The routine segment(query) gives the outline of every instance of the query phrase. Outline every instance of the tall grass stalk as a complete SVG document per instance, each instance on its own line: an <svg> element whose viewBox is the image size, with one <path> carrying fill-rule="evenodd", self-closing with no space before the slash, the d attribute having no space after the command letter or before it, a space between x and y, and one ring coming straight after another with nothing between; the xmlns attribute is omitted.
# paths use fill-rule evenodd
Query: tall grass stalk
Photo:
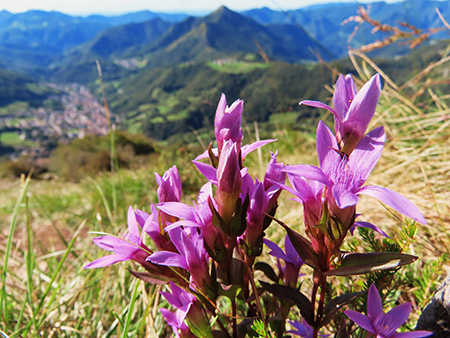
<svg viewBox="0 0 450 338"><path fill-rule="evenodd" d="M9 233L5 253L5 255L1 282L2 280L2 286L0 300L0 312L4 320L5 329L9 329L9 316L8 301L7 299L8 295L6 291L6 276L7 278L9 260L11 252L12 242L17 223L17 218L27 191L28 186L30 182L31 176L30 174L25 181L23 180L24 176L22 176L22 187L20 195L16 203L12 217L10 225Z"/></svg>

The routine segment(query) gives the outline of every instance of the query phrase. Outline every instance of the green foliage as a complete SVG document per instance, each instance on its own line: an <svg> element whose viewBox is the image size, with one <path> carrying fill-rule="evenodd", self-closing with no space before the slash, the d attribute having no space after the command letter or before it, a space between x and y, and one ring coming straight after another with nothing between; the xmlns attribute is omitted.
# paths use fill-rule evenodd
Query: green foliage
<svg viewBox="0 0 450 338"><path fill-rule="evenodd" d="M217 61L213 62L208 62L207 65L213 69L220 72L229 73L246 73L250 72L255 69L262 69L270 67L268 63L254 62L246 62L228 61L224 61L220 63Z"/></svg>
<svg viewBox="0 0 450 338"><path fill-rule="evenodd" d="M181 134L190 133L192 129L202 132L213 125L215 107L222 92L226 93L229 104L241 97L245 97L245 121L266 121L274 114L290 111L291 117L295 125L304 127L315 122L322 112L306 107L298 107L298 102L305 97L324 101L329 94L322 86L329 80L327 71L309 70L304 66L279 63L261 64L257 67L247 72L224 72L215 70L206 64L202 64L143 70L139 74L121 82L122 94L118 94L116 89L107 87L108 97L112 97L111 107L116 111L121 112L127 116L126 123L133 126L140 125L143 132L153 138L166 139L175 134L178 140ZM311 78L313 83L305 83L304 78ZM245 63L251 67L252 63ZM297 113L297 120L293 117Z"/></svg>
<svg viewBox="0 0 450 338"><path fill-rule="evenodd" d="M111 171L110 134L103 137L88 135L83 138L75 140L68 145L61 145L53 152L50 165L51 170L61 177L73 181L79 181L85 177L98 174L100 172ZM136 167L149 160L149 156L157 151L153 141L142 135L123 132L116 132L116 139L115 143L118 163L120 167L125 168Z"/></svg>
<svg viewBox="0 0 450 338"><path fill-rule="evenodd" d="M272 336L268 330L265 326L265 325L260 319L254 321L252 326L251 327L256 333L258 338L271 338Z"/></svg>

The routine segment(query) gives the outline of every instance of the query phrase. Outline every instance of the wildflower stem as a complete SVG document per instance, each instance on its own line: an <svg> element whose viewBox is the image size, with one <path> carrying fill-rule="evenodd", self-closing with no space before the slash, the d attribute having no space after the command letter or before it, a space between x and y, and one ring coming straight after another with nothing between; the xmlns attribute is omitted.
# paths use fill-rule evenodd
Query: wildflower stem
<svg viewBox="0 0 450 338"><path fill-rule="evenodd" d="M232 303L232 320L233 334L233 338L238 338L237 323L236 316L237 318L237 311L236 300L234 296L231 301Z"/></svg>

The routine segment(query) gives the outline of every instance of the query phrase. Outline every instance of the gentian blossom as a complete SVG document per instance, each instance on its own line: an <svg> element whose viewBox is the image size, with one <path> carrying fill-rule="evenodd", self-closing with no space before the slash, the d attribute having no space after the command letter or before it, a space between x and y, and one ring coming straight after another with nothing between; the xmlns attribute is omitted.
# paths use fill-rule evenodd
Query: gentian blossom
<svg viewBox="0 0 450 338"><path fill-rule="evenodd" d="M208 262L209 258L203 244L203 236L194 231L190 232L190 236L182 229L178 227L169 231L169 236L171 241L178 251L178 253L169 251L158 251L147 257L147 261L156 264L166 266L178 267L189 271L192 280L196 286L202 290L204 290L204 286L211 286L211 280L208 269Z"/></svg>
<svg viewBox="0 0 450 338"><path fill-rule="evenodd" d="M128 232L123 239L113 236L102 236L93 239L94 243L99 247L105 250L113 252L114 254L102 257L88 264L83 268L99 268L114 264L118 262L129 260L133 260L142 265L149 265L146 259L152 252L143 242L142 238L139 233L139 228L133 208L130 206L128 210Z"/></svg>
<svg viewBox="0 0 450 338"><path fill-rule="evenodd" d="M243 236L247 246L247 254L250 256L256 256L260 255L262 247L263 228L265 215L268 204L268 198L264 189L264 184L256 179L256 181L253 185L253 180L250 179L252 185L249 191L250 204L247 213L247 226Z"/></svg>
<svg viewBox="0 0 450 338"><path fill-rule="evenodd" d="M337 142L339 149L348 155L350 155L355 147L363 137L371 120L374 115L381 91L381 83L379 74L374 75L361 89L358 93L351 75L344 76L342 74L338 79L333 97L333 108L321 102L306 100L299 102L302 104L327 109L334 115L335 121L335 129Z"/></svg>
<svg viewBox="0 0 450 338"><path fill-rule="evenodd" d="M195 296L179 287L170 281L170 287L173 293L161 292L168 302L177 309L175 313L175 320L169 315L170 325L175 329L186 327L181 324L187 320L191 326L197 331L202 333L202 337L208 338L212 338L212 332L208 320L206 319L201 306ZM181 336L182 338L191 336Z"/></svg>
<svg viewBox="0 0 450 338"><path fill-rule="evenodd" d="M231 140L227 140L223 146L222 152L219 158L219 162L217 172L217 199L218 211L226 224L229 224L235 211L237 201L238 201L242 186L242 177L239 165L239 156L237 148L237 144L232 142Z"/></svg>
<svg viewBox="0 0 450 338"><path fill-rule="evenodd" d="M269 255L277 258L278 264L278 268L282 277L284 284L296 287L300 269L304 264L303 260L300 257L291 242L288 235L286 235L285 240L285 252L276 244L268 239L264 239L264 243L270 250ZM284 267L280 262L282 259L285 263Z"/></svg>
<svg viewBox="0 0 450 338"><path fill-rule="evenodd" d="M303 338L313 338L314 336L314 331L312 327L303 319L302 318L302 322L297 321L297 320L293 321L289 321L289 323L296 329L294 330L287 331L287 333L291 333L297 336L299 336ZM327 337L330 335L324 334L320 334L319 337Z"/></svg>
<svg viewBox="0 0 450 338"><path fill-rule="evenodd" d="M155 173L155 177L158 184L157 195L160 203L166 202L173 201L179 202L181 200L182 188L181 181L177 167L174 165L173 167L166 171L162 177L157 173Z"/></svg>
<svg viewBox="0 0 450 338"><path fill-rule="evenodd" d="M394 332L409 318L411 310L411 303L404 303L397 306L385 314L383 310L381 298L377 289L373 283L368 291L367 310L367 316L364 315L353 310L347 310L343 312L360 327L374 334L378 338L417 338L430 336L433 332L425 331L419 331L399 333Z"/></svg>
<svg viewBox="0 0 450 338"><path fill-rule="evenodd" d="M243 138L243 132L241 126L242 115L243 109L243 100L236 100L229 108L227 105L226 98L224 94L222 93L216 112L214 124L215 128L215 134L218 147L219 153L221 153L223 147L224 141L231 140L232 142L237 144L237 150L239 153L241 146L241 142Z"/></svg>
<svg viewBox="0 0 450 338"><path fill-rule="evenodd" d="M319 182L325 185L327 189L325 196L329 209L338 223L340 235L339 243L353 224L356 216L356 205L361 194L372 196L397 211L425 225L426 221L416 206L407 199L397 193L386 188L375 186L363 186L381 155L385 141L385 135L383 127L376 128L363 137L350 156L342 156L334 149L337 149L337 142L331 130L323 123L319 122L317 133L317 146L320 168L308 165L296 165L285 167L281 170L290 174Z"/></svg>
<svg viewBox="0 0 450 338"><path fill-rule="evenodd" d="M191 227L200 229L206 245L213 251L217 249L223 248L222 234L219 231L212 223L212 213L208 201L212 203L214 208L217 209L217 205L212 197L212 186L211 182L209 182L203 186L198 197L197 202L190 206L180 202L168 202L158 205L158 208L165 213L180 219L179 221L173 223L165 228L166 232L178 227L184 227L185 229Z"/></svg>

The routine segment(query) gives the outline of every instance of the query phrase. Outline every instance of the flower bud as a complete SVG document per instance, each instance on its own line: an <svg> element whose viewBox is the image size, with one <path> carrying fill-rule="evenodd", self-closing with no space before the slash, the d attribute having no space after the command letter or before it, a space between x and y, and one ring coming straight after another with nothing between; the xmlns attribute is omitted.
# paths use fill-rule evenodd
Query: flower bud
<svg viewBox="0 0 450 338"><path fill-rule="evenodd" d="M236 202L238 201L242 185L242 178L239 165L239 155L237 149L237 145L230 140L229 140L224 143L222 152L219 158L219 163L217 171L217 179L218 183L217 198L218 209L219 213L226 224L230 223L236 207Z"/></svg>
<svg viewBox="0 0 450 338"><path fill-rule="evenodd" d="M241 142L243 138L243 132L241 128L241 124L243 108L243 100L236 100L229 108L226 104L226 97L222 92L221 98L216 111L215 122L214 121L215 130L215 134L219 151L220 154L221 152L225 141L230 140L237 144L237 152L241 151L240 150Z"/></svg>

